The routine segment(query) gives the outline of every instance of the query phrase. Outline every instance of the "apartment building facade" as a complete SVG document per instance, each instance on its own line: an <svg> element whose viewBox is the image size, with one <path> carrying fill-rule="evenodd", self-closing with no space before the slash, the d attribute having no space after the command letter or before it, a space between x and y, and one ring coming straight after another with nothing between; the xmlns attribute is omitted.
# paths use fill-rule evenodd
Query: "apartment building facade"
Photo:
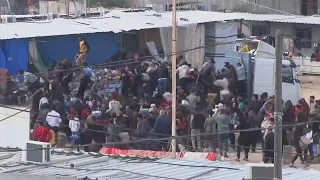
<svg viewBox="0 0 320 180"><path fill-rule="evenodd" d="M204 10L212 11L229 12L246 12L258 14L286 14L305 15L309 16L314 15L319 13L320 0L223 0L225 1L217 0L203 0L199 8L208 8Z"/></svg>

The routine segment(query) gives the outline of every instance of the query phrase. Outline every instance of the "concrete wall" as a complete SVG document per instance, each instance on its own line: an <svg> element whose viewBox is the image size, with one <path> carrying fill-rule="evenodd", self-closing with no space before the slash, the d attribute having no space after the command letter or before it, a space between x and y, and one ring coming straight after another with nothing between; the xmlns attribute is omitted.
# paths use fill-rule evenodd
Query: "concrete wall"
<svg viewBox="0 0 320 180"><path fill-rule="evenodd" d="M50 13L55 14L59 13L60 14L68 14L68 1L47 1L41 0L43 1L39 1L39 14L45 14ZM85 11L83 3L79 3L78 1L74 2L73 1L69 1L69 13L72 14L77 14L76 10L77 11L81 11L79 12L82 13ZM86 10L89 11L89 9Z"/></svg>
<svg viewBox="0 0 320 180"><path fill-rule="evenodd" d="M260 26L266 26L267 28L268 24L267 22L263 22L247 21L243 21L242 24L242 32L245 36L249 37L247 36L252 36L252 27L253 25Z"/></svg>
<svg viewBox="0 0 320 180"><path fill-rule="evenodd" d="M26 144L29 140L30 130L30 122L29 113L27 112L22 112L18 114L14 115L14 114L19 112L21 111L0 107L0 119L3 119L9 116L13 116L9 118L2 121L0 121L0 147L7 147L14 148L18 147L19 148L24 149L26 148ZM18 108L21 109L26 109L24 108Z"/></svg>
<svg viewBox="0 0 320 180"><path fill-rule="evenodd" d="M280 29L285 35L291 37L295 37L295 29L298 28L311 28L312 32L312 42L311 48L302 48L301 51L303 54L307 54L311 56L311 55L314 51L313 47L313 43L317 41L317 39L320 39L320 27L316 25L298 24L279 23L271 23L271 28L270 26L271 34L275 34L276 33L276 29Z"/></svg>
<svg viewBox="0 0 320 180"><path fill-rule="evenodd" d="M281 13L280 11L282 11L293 14L300 14L300 7L301 5L300 0L289 0L291 1L285 0L286 1L280 0L247 0L248 2L241 1L237 0L202 0L202 4L206 4L209 8L209 10L216 11L237 12L246 12L262 14L272 14ZM256 5L254 4L259 4L260 6ZM278 11L272 10L274 9L278 10Z"/></svg>
<svg viewBox="0 0 320 180"><path fill-rule="evenodd" d="M285 23L273 23L263 22L247 21L243 21L242 28L242 33L246 36L251 36L252 34L252 26L256 25L259 26L266 26L268 29L269 35L275 35L276 33L276 29L279 29L284 33L285 37L291 37L293 40L296 35L295 34L295 29L298 28L311 28L312 32L312 43L314 42L318 39L320 39L320 27L316 25L299 24ZM307 54L311 55L312 52L313 54L313 44L311 48L302 48L301 51L303 54ZM292 51L289 49L284 49L284 51Z"/></svg>

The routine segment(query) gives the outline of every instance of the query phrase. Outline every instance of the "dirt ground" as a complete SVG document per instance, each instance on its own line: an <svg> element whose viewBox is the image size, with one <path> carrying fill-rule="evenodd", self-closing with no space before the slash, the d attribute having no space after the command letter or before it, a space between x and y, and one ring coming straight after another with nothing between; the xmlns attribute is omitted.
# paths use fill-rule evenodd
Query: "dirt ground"
<svg viewBox="0 0 320 180"><path fill-rule="evenodd" d="M302 96L308 103L309 101L309 97L313 95L314 97L315 95L316 99L320 99L320 76L312 75L302 75L304 76L299 76L300 83L302 88ZM260 150L259 150L255 153L249 153L249 163L260 163L262 162L262 154ZM243 164L248 163L247 161L242 161L242 159L241 160L240 162L235 161L236 157L236 153L232 149L229 154L229 158L225 159L226 161L230 161L231 163L240 164L238 163ZM307 169L311 169L320 170L320 163L316 163L318 164L310 164L307 168ZM300 160L298 159L295 163L295 165L299 168L306 168L306 165L301 164ZM243 159L244 155L242 152L241 157ZM288 167L286 164L284 167Z"/></svg>
<svg viewBox="0 0 320 180"><path fill-rule="evenodd" d="M304 97L306 101L309 102L309 97L313 95L314 97L315 95L316 99L320 99L320 76L316 75L301 75L303 76L299 76L300 83L302 88L302 93L303 99Z"/></svg>

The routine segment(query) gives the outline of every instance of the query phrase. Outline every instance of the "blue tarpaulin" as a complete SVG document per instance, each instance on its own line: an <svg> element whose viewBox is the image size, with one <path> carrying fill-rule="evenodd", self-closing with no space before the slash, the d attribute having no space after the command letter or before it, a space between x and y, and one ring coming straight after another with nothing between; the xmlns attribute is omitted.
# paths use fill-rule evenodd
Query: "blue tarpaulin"
<svg viewBox="0 0 320 180"><path fill-rule="evenodd" d="M17 75L19 70L23 69L22 70L26 71L28 70L29 52L29 39L14 39L10 40L5 40L0 52L0 61L1 59L0 67L3 68L7 68L10 74L15 75Z"/></svg>
<svg viewBox="0 0 320 180"><path fill-rule="evenodd" d="M0 50L0 68L6 68L6 62L7 64L6 60L7 61L3 51L1 47Z"/></svg>
<svg viewBox="0 0 320 180"><path fill-rule="evenodd" d="M58 61L62 59L74 60L76 55L79 51L79 40L77 35L69 35L67 36L61 36L45 37L37 38L39 52L43 60L48 62L51 65ZM121 35L112 33L97 33L93 34L83 34L82 36L88 43L90 47L89 52L87 56L87 60L88 64L96 64L104 62L108 60L120 50L120 45Z"/></svg>

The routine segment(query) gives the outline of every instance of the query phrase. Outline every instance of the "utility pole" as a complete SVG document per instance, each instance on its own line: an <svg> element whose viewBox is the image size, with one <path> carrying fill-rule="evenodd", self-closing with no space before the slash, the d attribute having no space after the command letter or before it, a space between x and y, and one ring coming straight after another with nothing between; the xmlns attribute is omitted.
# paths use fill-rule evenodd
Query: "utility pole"
<svg viewBox="0 0 320 180"><path fill-rule="evenodd" d="M282 122L282 70L282 47L283 35L279 29L276 30L275 49L275 84L274 88L275 96L275 109L274 113L275 123L274 144L274 179L277 180L282 180L282 126L281 128Z"/></svg>
<svg viewBox="0 0 320 180"><path fill-rule="evenodd" d="M67 10L68 20L70 17L70 0L67 0Z"/></svg>
<svg viewBox="0 0 320 180"><path fill-rule="evenodd" d="M84 4L85 12L84 13L86 18L87 16L87 0L84 0Z"/></svg>
<svg viewBox="0 0 320 180"><path fill-rule="evenodd" d="M195 0L195 10L198 10L198 0Z"/></svg>
<svg viewBox="0 0 320 180"><path fill-rule="evenodd" d="M91 8L90 4L90 0L87 0L87 4L89 7L89 15L91 15L90 12L91 14L91 10L90 6Z"/></svg>
<svg viewBox="0 0 320 180"><path fill-rule="evenodd" d="M175 140L176 132L176 48L177 34L176 30L177 26L176 17L176 0L173 0L172 3L172 56L171 60L172 64L172 136L174 139L173 138L171 142L172 150L172 158L176 158L176 138Z"/></svg>

